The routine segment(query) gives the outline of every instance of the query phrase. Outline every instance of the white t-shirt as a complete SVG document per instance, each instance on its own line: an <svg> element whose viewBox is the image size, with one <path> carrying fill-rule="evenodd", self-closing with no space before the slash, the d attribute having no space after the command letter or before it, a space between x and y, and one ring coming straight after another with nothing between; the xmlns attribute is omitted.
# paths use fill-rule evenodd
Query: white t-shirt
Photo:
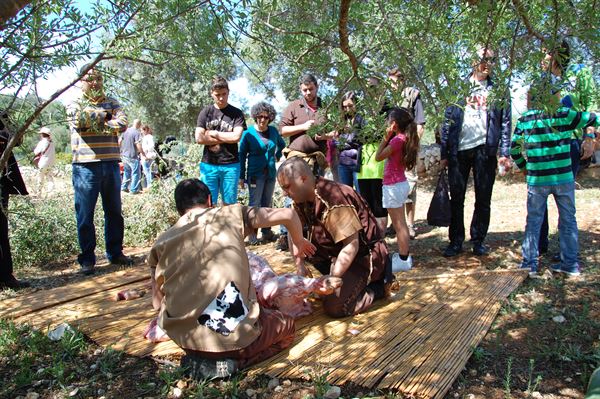
<svg viewBox="0 0 600 399"><path fill-rule="evenodd" d="M461 151L470 149L486 143L487 129L487 100L489 92L486 80L478 81L471 77L470 80L472 87L471 95L466 100L463 123L461 132L459 136L458 150Z"/></svg>
<svg viewBox="0 0 600 399"><path fill-rule="evenodd" d="M153 137L153 135L149 134L145 134L147 135L144 135L141 142L143 151L146 156L147 159L151 159L152 160L156 158L157 154L155 150L155 143Z"/></svg>
<svg viewBox="0 0 600 399"><path fill-rule="evenodd" d="M47 138L42 138L35 147L34 152L35 155L42 153L44 153L40 159L38 164L38 168L41 169L48 167L52 167L55 163L55 144Z"/></svg>

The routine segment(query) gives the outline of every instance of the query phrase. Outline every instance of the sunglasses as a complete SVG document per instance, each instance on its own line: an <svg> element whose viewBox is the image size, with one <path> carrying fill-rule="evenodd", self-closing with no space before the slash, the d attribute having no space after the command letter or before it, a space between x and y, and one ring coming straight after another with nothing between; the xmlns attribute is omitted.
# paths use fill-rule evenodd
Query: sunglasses
<svg viewBox="0 0 600 399"><path fill-rule="evenodd" d="M483 57L481 61L482 63L495 64L497 59L495 58L497 57Z"/></svg>

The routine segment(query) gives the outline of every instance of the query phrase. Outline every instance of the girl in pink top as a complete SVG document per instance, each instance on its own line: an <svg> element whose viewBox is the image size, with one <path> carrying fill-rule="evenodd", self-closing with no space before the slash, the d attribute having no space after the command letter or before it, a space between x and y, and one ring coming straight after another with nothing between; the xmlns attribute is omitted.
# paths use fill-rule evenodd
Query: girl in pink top
<svg viewBox="0 0 600 399"><path fill-rule="evenodd" d="M404 205L409 193L409 186L405 174L406 169L412 169L416 163L419 146L419 138L411 111L405 108L392 108L388 115L386 125L386 134L380 145L376 154L376 161L386 160L383 178L383 207L387 209L396 233L397 238L398 252L392 255L392 268L394 272L409 270L412 266L412 258L409 253L409 233L405 218Z"/></svg>

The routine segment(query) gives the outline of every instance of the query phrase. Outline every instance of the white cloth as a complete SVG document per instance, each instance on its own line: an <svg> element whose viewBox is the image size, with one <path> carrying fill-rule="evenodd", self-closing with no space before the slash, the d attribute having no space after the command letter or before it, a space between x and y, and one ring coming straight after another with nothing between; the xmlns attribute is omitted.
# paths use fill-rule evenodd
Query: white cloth
<svg viewBox="0 0 600 399"><path fill-rule="evenodd" d="M43 153L38 164L38 169L51 168L55 163L55 145L52 141L47 138L42 138L36 146L34 150L34 154L37 155Z"/></svg>
<svg viewBox="0 0 600 399"><path fill-rule="evenodd" d="M458 150L462 151L477 147L486 143L487 129L487 100L489 92L487 86L487 80L481 81L477 81L472 77L470 81L472 85L471 95L466 100L462 129L459 137Z"/></svg>
<svg viewBox="0 0 600 399"><path fill-rule="evenodd" d="M153 135L149 134L147 134L143 136L141 144L142 144L142 148L147 159L154 160L157 156L157 154L155 150L155 143L153 137Z"/></svg>

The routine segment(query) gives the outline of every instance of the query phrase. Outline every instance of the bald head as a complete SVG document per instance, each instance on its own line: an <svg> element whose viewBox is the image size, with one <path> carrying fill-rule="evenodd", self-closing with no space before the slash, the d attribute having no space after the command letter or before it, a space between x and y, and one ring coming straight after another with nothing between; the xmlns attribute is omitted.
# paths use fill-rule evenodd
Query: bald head
<svg viewBox="0 0 600 399"><path fill-rule="evenodd" d="M299 157L293 157L285 160L280 166L278 170L278 175L282 174L289 178L296 177L300 175L307 174L312 176L312 170L306 161Z"/></svg>
<svg viewBox="0 0 600 399"><path fill-rule="evenodd" d="M300 203L312 201L314 195L315 179L311 168L306 161L299 157L293 157L285 160L278 169L277 176L279 184L284 192L296 203Z"/></svg>

